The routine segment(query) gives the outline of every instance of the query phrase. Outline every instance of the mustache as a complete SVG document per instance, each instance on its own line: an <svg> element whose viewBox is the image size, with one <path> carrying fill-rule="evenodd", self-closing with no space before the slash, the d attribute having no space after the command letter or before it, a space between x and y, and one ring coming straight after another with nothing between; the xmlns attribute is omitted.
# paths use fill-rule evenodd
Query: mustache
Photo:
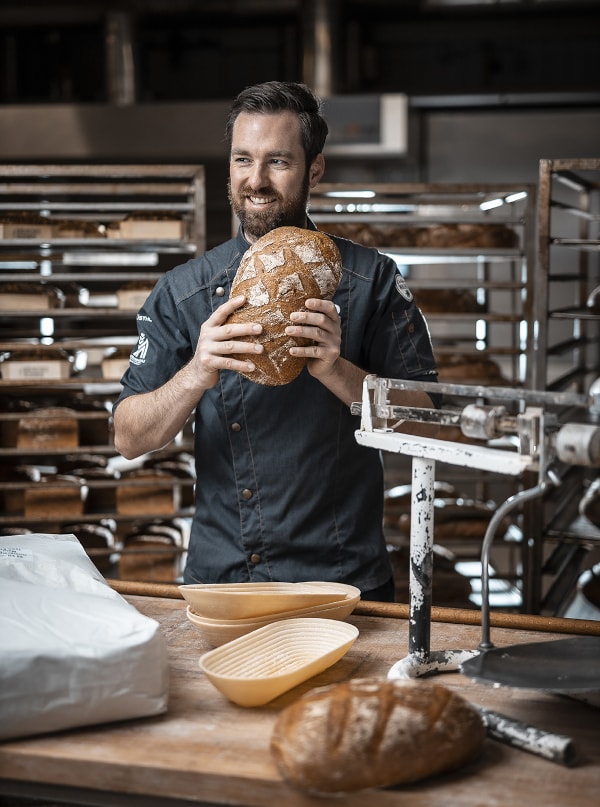
<svg viewBox="0 0 600 807"><path fill-rule="evenodd" d="M259 188L254 188L248 185L244 185L239 188L238 194L247 196L256 195L261 195L273 197L280 200L280 194L274 189L270 186L263 186Z"/></svg>

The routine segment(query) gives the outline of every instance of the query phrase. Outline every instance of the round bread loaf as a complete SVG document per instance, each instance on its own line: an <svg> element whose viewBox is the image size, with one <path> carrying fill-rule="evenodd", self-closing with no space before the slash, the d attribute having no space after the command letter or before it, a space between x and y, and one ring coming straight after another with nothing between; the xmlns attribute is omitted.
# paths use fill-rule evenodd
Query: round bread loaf
<svg viewBox="0 0 600 807"><path fill-rule="evenodd" d="M383 787L415 781L457 768L472 759L481 749L485 736L485 730L481 716L465 699L442 686L423 681L362 678L313 690L283 710L276 721L271 739L271 751L281 774L291 785L315 795L350 792L372 787Z"/></svg>
<svg viewBox="0 0 600 807"><path fill-rule="evenodd" d="M287 384L299 375L306 363L305 358L290 356L289 349L294 346L306 346L310 340L286 335L285 328L291 324L290 313L305 309L305 301L309 298L332 299L342 274L341 256L334 241L322 232L294 227L281 227L273 230L256 241L244 254L231 287L230 297L242 294L246 297L245 304L228 318L229 323L259 322L263 327L262 333L255 337L244 337L244 341L256 341L264 345L263 353L251 356L256 370L241 375L257 383L270 386ZM235 355L236 359L249 360L249 355Z"/></svg>

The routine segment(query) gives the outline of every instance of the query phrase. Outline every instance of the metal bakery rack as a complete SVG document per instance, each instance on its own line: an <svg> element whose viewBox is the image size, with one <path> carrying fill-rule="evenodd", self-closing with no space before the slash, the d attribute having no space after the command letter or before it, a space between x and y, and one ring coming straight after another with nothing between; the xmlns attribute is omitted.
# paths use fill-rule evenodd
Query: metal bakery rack
<svg viewBox="0 0 600 807"><path fill-rule="evenodd" d="M523 390L510 387L479 386L405 381L368 375L364 380L362 402L351 405L353 414L361 414L361 427L355 434L358 444L412 457L412 479L409 586L409 653L390 668L389 678L413 678L456 669L484 683L524 687L565 694L593 704L600 691L600 637L585 637L496 649L490 639L490 552L499 524L525 502L537 498L561 482L554 468L559 464L600 467L600 379L593 383L588 394ZM518 477L535 478L532 487L522 487L497 508L487 527L481 548L482 632L479 648L430 650L433 565L434 491L436 461ZM422 409L391 404L390 396L396 390L415 390L440 393L449 401L468 403L437 409ZM444 428L446 435L455 436L457 427L466 441L444 439Z"/></svg>

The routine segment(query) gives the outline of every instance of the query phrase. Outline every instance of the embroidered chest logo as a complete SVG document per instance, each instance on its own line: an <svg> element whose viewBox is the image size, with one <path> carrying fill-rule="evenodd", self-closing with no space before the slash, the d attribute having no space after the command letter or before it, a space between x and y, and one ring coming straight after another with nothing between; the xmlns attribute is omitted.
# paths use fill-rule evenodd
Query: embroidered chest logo
<svg viewBox="0 0 600 807"><path fill-rule="evenodd" d="M398 292L407 302L411 302L413 300L413 296L404 279L398 270L395 279L395 285Z"/></svg>
<svg viewBox="0 0 600 807"><path fill-rule="evenodd" d="M131 364L141 365L145 363L149 345L148 337L143 333L141 332L136 349L131 353L130 360Z"/></svg>

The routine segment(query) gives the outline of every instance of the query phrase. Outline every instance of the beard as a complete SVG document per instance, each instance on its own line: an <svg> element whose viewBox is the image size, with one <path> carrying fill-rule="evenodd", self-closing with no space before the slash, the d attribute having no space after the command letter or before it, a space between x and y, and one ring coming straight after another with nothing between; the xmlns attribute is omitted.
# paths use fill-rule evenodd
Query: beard
<svg viewBox="0 0 600 807"><path fill-rule="evenodd" d="M266 186L257 190L245 185L241 187L234 198L230 180L228 180L228 198L232 209L240 221L246 238L256 240L277 227L288 226L305 227L308 207L309 187L308 176L306 176L297 195L285 201L273 188ZM264 212L258 211L248 211L244 205L244 198L252 195L261 195L275 198L278 203L276 207Z"/></svg>

